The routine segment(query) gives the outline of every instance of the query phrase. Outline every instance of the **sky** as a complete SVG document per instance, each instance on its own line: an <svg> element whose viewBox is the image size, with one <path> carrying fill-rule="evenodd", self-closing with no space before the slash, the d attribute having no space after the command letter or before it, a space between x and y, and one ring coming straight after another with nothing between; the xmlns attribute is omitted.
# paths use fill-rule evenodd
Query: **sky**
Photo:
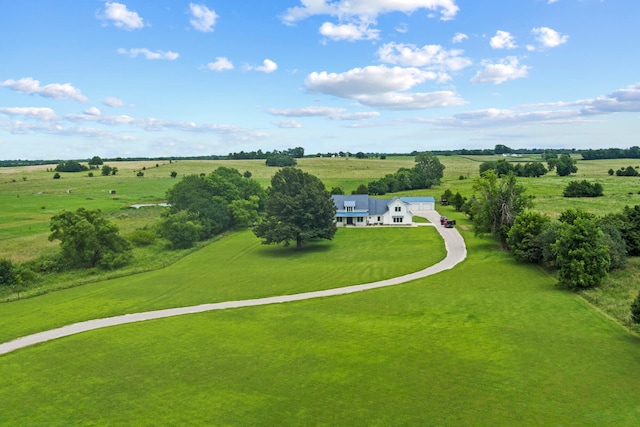
<svg viewBox="0 0 640 427"><path fill-rule="evenodd" d="M500 144L515 148L599 148L640 146L640 0L210 0L193 2L177 0L0 0L0 159L84 159L92 157L146 157L223 155L233 152L304 147L307 154L336 152L397 153L435 150L487 148Z"/></svg>

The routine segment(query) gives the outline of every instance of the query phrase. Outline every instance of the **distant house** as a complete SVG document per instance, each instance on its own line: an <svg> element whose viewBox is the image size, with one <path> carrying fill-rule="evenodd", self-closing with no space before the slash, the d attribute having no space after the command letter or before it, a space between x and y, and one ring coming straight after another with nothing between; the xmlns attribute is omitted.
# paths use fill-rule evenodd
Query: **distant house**
<svg viewBox="0 0 640 427"><path fill-rule="evenodd" d="M337 226L358 226L381 225L411 225L413 221L414 212L423 211L435 210L435 201L433 197L395 197L391 199L377 199L364 195L331 195L336 207L336 222Z"/></svg>

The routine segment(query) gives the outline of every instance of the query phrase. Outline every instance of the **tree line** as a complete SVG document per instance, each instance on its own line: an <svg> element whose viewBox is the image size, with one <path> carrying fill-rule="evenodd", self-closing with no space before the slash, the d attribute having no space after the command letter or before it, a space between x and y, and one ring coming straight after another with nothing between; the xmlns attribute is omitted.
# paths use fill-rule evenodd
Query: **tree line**
<svg viewBox="0 0 640 427"><path fill-rule="evenodd" d="M473 195L459 208L472 220L476 234L491 234L520 261L538 264L557 272L559 286L575 291L601 285L612 270L625 267L627 256L640 256L640 205L625 208L620 212L597 216L578 209L566 209L555 222L547 215L531 210L533 206L532 198L525 194L525 188L519 184L513 171L501 177L493 170L488 170L475 180ZM634 304L637 310L632 312L633 320L640 324L640 294Z"/></svg>

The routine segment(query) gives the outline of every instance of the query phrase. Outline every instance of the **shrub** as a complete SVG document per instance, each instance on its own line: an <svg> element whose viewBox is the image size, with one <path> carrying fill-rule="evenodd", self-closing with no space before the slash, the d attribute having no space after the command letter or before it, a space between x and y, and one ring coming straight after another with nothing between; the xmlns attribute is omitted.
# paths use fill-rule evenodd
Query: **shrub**
<svg viewBox="0 0 640 427"><path fill-rule="evenodd" d="M0 261L0 286L10 286L14 283L16 279L15 274L15 270L13 264L10 260L2 258Z"/></svg>
<svg viewBox="0 0 640 427"><path fill-rule="evenodd" d="M156 239L156 234L153 230L145 229L137 229L127 236L128 240L134 245L139 247L144 246L148 246L154 243Z"/></svg>
<svg viewBox="0 0 640 427"><path fill-rule="evenodd" d="M640 324L640 292L633 302L631 306L631 319L634 323L639 324Z"/></svg>
<svg viewBox="0 0 640 427"><path fill-rule="evenodd" d="M603 188L601 184L597 183L593 183L593 184L586 180L580 181L571 181L564 190L563 195L565 197L598 197L603 195Z"/></svg>
<svg viewBox="0 0 640 427"><path fill-rule="evenodd" d="M172 178L176 178L178 174L176 171L172 171L170 175Z"/></svg>
<svg viewBox="0 0 640 427"><path fill-rule="evenodd" d="M56 172L53 177L53 179L60 179L61 177L61 175L57 172Z"/></svg>
<svg viewBox="0 0 640 427"><path fill-rule="evenodd" d="M142 177L144 176L144 172L140 171L139 170L136 174L137 177Z"/></svg>

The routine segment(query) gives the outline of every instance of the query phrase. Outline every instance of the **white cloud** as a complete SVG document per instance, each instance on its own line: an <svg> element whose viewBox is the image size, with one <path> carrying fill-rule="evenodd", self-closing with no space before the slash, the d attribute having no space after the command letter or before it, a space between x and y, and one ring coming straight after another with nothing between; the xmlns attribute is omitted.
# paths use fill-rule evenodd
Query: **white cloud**
<svg viewBox="0 0 640 427"><path fill-rule="evenodd" d="M489 63L485 63L483 69L479 71L471 80L472 83L487 83L500 84L510 80L527 77L529 68L531 67L519 64L519 60L515 57L508 57L495 64Z"/></svg>
<svg viewBox="0 0 640 427"><path fill-rule="evenodd" d="M284 23L291 24L315 15L324 15L335 16L342 20L349 20L370 21L383 14L398 12L409 14L421 9L440 12L442 21L453 19L459 10L455 0L339 0L332 2L328 0L301 0L301 5L287 9L282 18Z"/></svg>
<svg viewBox="0 0 640 427"><path fill-rule="evenodd" d="M464 41L465 40L469 39L468 35L459 32L455 34L452 40L453 43L460 43Z"/></svg>
<svg viewBox="0 0 640 427"><path fill-rule="evenodd" d="M125 106L125 102L122 100L118 98L114 97L107 97L103 100L103 104L107 106L116 108Z"/></svg>
<svg viewBox="0 0 640 427"><path fill-rule="evenodd" d="M211 62L207 64L207 68L213 71L218 71L233 70L234 68L232 62L225 57L216 57L216 61L215 62Z"/></svg>
<svg viewBox="0 0 640 427"><path fill-rule="evenodd" d="M268 113L273 115L289 117L307 117L330 116L334 116L342 113L346 110L344 108L311 106L307 107L292 109L276 109L272 108L267 110Z"/></svg>
<svg viewBox="0 0 640 427"><path fill-rule="evenodd" d="M569 36L563 35L552 29L547 27L539 27L533 29L532 32L536 37L536 39L543 47L548 48L553 48L558 46L567 42Z"/></svg>
<svg viewBox="0 0 640 427"><path fill-rule="evenodd" d="M116 27L128 30L140 29L144 27L143 19L135 12L128 10L126 5L115 2L106 2L104 12L99 17L106 20L112 21Z"/></svg>
<svg viewBox="0 0 640 427"><path fill-rule="evenodd" d="M439 91L428 93L388 93L377 95L363 96L358 98L359 102L364 105L371 107L393 110L415 110L439 108L465 105L467 102L451 91Z"/></svg>
<svg viewBox="0 0 640 427"><path fill-rule="evenodd" d="M514 37L508 32L504 31L498 30L495 36L490 39L490 46L494 49L512 49L517 47Z"/></svg>
<svg viewBox="0 0 640 427"><path fill-rule="evenodd" d="M302 128L302 125L298 122L297 121L292 119L292 120L277 121L273 121L272 123L280 128L287 129Z"/></svg>
<svg viewBox="0 0 640 427"><path fill-rule="evenodd" d="M405 23L400 23L395 29L396 32L403 34L408 33L409 29L407 24Z"/></svg>
<svg viewBox="0 0 640 427"><path fill-rule="evenodd" d="M369 24L363 23L356 25L351 23L336 25L326 21L319 29L320 34L333 40L346 40L350 41L363 40L377 40L379 37L379 30L369 28Z"/></svg>
<svg viewBox="0 0 640 427"><path fill-rule="evenodd" d="M378 49L377 54L381 61L387 63L413 67L425 67L445 71L457 71L466 67L472 64L471 60L460 56L464 52L461 50L447 50L439 45L426 45L420 48L412 44L400 44L391 42L384 45Z"/></svg>
<svg viewBox="0 0 640 427"><path fill-rule="evenodd" d="M215 11L211 10L206 6L202 4L198 4L190 3L190 12L192 16L190 20L190 24L197 30L203 32L212 32L218 16Z"/></svg>
<svg viewBox="0 0 640 427"><path fill-rule="evenodd" d="M437 80L438 74L416 68L389 67L383 65L379 66L370 66L362 68L356 68L343 73L312 72L305 80L305 86L309 91L324 93L344 98L357 98L365 96L405 90L428 80Z"/></svg>
<svg viewBox="0 0 640 427"><path fill-rule="evenodd" d="M415 68L389 67L382 65L353 69L344 73L313 72L305 79L305 85L309 91L323 93L349 99L356 99L360 104L377 108L397 110L423 109L466 104L466 102L451 91L445 91L429 93L403 93L417 84L430 80L438 80L442 78L440 74Z"/></svg>
<svg viewBox="0 0 640 427"><path fill-rule="evenodd" d="M68 114L63 117L70 122L94 122L103 124L108 125L123 125L134 124L138 121L136 119L126 115L110 116L106 116L99 114L98 115L85 112L84 114Z"/></svg>
<svg viewBox="0 0 640 427"><path fill-rule="evenodd" d="M83 95L79 89L73 87L70 83L60 84L50 84L43 86L41 86L39 81L29 77L16 80L11 79L0 82L0 87L6 87L19 92L30 94L36 94L45 97L56 99L72 99L81 102L85 102L89 100Z"/></svg>
<svg viewBox="0 0 640 427"><path fill-rule="evenodd" d="M176 60L179 56L179 54L171 51L159 51L153 52L148 49L144 48L137 48L127 49L122 48L118 49L118 54L126 55L132 58L136 58L137 56L142 55L149 60Z"/></svg>
<svg viewBox="0 0 640 427"><path fill-rule="evenodd" d="M267 73L271 73L277 70L278 69L278 65L273 61L269 59L265 59L262 66L258 66L246 65L244 67L245 70L253 70L262 72Z"/></svg>
<svg viewBox="0 0 640 427"><path fill-rule="evenodd" d="M92 107L84 111L84 114L94 116L99 116L101 115L101 111L96 107Z"/></svg>
<svg viewBox="0 0 640 427"><path fill-rule="evenodd" d="M623 89L616 90L606 95L591 99L522 105L516 109L500 109L492 108L461 113L448 118L429 120L424 121L440 127L451 128L483 128L542 123L560 123L583 122L593 117L618 113L640 113L640 83Z"/></svg>
<svg viewBox="0 0 640 427"><path fill-rule="evenodd" d="M54 110L50 108L32 107L0 107L0 113L11 116L20 116L35 119L41 121L53 121L57 120L57 116Z"/></svg>
<svg viewBox="0 0 640 427"><path fill-rule="evenodd" d="M585 106L582 110L584 114L592 115L597 114L605 114L621 112L640 112L640 84L635 84L624 89L620 89L601 97L596 98L587 102L581 101Z"/></svg>
<svg viewBox="0 0 640 427"><path fill-rule="evenodd" d="M354 113L349 113L339 114L329 117L334 120L347 121L358 121L372 119L380 116L380 112L358 112Z"/></svg>

